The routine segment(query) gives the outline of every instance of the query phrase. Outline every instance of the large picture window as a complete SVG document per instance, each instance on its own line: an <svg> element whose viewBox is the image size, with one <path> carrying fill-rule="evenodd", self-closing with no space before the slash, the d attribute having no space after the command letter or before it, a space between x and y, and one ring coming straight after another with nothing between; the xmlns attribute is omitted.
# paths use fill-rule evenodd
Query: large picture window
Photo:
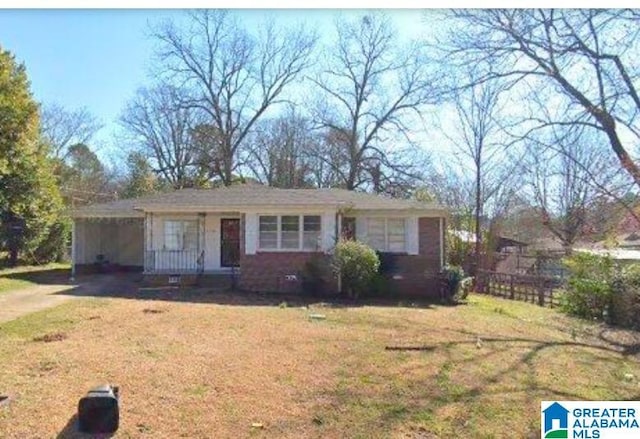
<svg viewBox="0 0 640 439"><path fill-rule="evenodd" d="M164 220L164 249L169 250L196 250L198 247L198 220Z"/></svg>
<svg viewBox="0 0 640 439"><path fill-rule="evenodd" d="M270 215L259 216L259 250L289 250L291 251L302 250L312 251L320 249L321 225L321 217L318 215L282 215L280 216Z"/></svg>
<svg viewBox="0 0 640 439"><path fill-rule="evenodd" d="M367 240L369 245L378 251L385 252L402 253L406 252L406 222L404 218L367 218Z"/></svg>

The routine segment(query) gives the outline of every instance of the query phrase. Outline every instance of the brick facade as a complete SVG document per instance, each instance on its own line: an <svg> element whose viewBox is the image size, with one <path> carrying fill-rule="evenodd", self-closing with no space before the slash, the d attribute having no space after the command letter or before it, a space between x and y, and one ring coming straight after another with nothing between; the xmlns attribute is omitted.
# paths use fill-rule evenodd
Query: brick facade
<svg viewBox="0 0 640 439"><path fill-rule="evenodd" d="M240 288L248 291L294 293L301 293L303 289L302 281L306 263L315 258L318 263L325 266L325 293L329 294L336 291L336 286L328 270L329 256L321 253L307 252L259 252L254 255L247 255L242 252L240 263L240 273L239 284Z"/></svg>
<svg viewBox="0 0 640 439"><path fill-rule="evenodd" d="M393 268L388 275L391 290L395 294L402 296L435 299L439 298L438 283L438 274L441 268L441 241L440 218L419 217L418 233L419 247L419 255L392 255Z"/></svg>
<svg viewBox="0 0 640 439"><path fill-rule="evenodd" d="M419 255L391 255L393 268L388 275L390 287L394 296L418 297L435 299L439 297L437 276L441 268L441 241L440 218L419 217L418 227ZM239 285L242 289L250 291L296 293L302 292L302 276L305 270L305 264L313 258L319 258L327 265L330 256L317 253L305 252L259 252L254 255L246 255L242 243ZM337 291L336 282L327 267L325 278L326 285L325 292L329 294ZM240 238L244 244L244 235Z"/></svg>

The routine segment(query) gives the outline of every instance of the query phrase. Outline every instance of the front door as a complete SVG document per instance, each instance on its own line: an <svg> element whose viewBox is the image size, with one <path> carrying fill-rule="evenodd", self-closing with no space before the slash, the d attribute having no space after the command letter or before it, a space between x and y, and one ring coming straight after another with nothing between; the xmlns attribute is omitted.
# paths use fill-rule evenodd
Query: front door
<svg viewBox="0 0 640 439"><path fill-rule="evenodd" d="M221 267L235 267L239 266L240 250L240 219L221 219Z"/></svg>

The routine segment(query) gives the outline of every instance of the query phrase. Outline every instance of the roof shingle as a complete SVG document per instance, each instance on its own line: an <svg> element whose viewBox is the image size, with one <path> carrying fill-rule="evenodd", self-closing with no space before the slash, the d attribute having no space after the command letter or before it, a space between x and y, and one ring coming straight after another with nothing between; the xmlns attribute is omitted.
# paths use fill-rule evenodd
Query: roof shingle
<svg viewBox="0 0 640 439"><path fill-rule="evenodd" d="M74 216L127 216L143 216L142 211L148 211L174 209L179 212L188 209L215 209L251 207L330 206L337 208L341 207L362 210L428 210L446 212L445 208L435 203L426 203L415 200L399 199L378 195L333 188L329 189L281 189L258 185L238 185L229 187L212 189L184 189L171 192L86 206L74 210Z"/></svg>

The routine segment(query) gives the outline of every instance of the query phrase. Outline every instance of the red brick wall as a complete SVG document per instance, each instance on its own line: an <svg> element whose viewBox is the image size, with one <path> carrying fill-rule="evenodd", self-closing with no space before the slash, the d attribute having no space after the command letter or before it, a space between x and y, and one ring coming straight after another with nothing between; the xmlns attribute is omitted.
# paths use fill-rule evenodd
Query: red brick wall
<svg viewBox="0 0 640 439"><path fill-rule="evenodd" d="M402 296L406 296L437 299L439 296L437 276L441 268L441 247L440 218L419 218L419 255L394 255L394 269L391 275L390 284L393 293Z"/></svg>
<svg viewBox="0 0 640 439"><path fill-rule="evenodd" d="M394 255L394 269L389 282L394 295L437 299L439 295L437 281L437 276L441 268L440 263L441 247L440 218L419 218L419 255ZM318 254L310 252L259 252L254 255L246 255L244 251L244 243L242 243L240 266L239 286L243 289L250 291L271 292L302 292L302 274L304 270L305 263ZM335 292L337 288L335 281L328 271L325 279L327 283L327 293ZM287 275L295 275L298 280L287 280ZM327 261L330 256L322 255Z"/></svg>
<svg viewBox="0 0 640 439"><path fill-rule="evenodd" d="M328 263L328 256L321 253L307 252L259 252L254 255L247 255L242 252L240 263L240 271L239 284L240 288L250 291L269 292L298 293L302 292L302 275L305 269L305 264L315 257L320 257L321 261ZM335 285L328 271L325 277L327 284L326 293L335 292ZM296 276L295 281L286 277L290 275Z"/></svg>

